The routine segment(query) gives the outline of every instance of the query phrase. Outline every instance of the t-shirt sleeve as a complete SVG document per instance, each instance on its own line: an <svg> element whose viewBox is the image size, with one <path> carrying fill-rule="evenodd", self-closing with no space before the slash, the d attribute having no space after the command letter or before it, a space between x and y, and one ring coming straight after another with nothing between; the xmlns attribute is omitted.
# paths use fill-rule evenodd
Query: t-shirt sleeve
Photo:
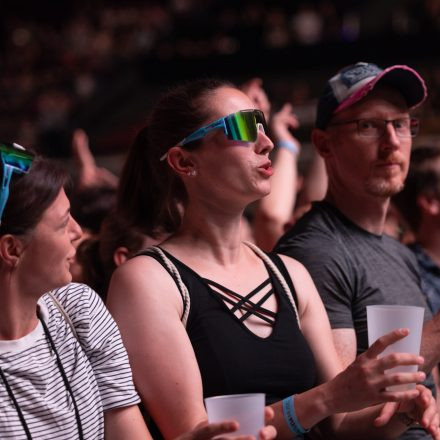
<svg viewBox="0 0 440 440"><path fill-rule="evenodd" d="M117 325L103 303L100 297L88 286L80 284L69 284L69 291L64 293L60 299L75 327L81 344L92 366L100 392L104 411L114 408L128 406L139 403L139 398L134 387L128 356L122 341Z"/></svg>
<svg viewBox="0 0 440 440"><path fill-rule="evenodd" d="M277 246L276 252L292 257L303 264L309 272L322 299L329 317L331 327L335 329L340 328L354 328L352 308L355 280L353 279L355 271L350 267L350 263L339 247L325 237L315 237L312 241L309 236L306 241L300 237L295 237L295 240L289 241Z"/></svg>

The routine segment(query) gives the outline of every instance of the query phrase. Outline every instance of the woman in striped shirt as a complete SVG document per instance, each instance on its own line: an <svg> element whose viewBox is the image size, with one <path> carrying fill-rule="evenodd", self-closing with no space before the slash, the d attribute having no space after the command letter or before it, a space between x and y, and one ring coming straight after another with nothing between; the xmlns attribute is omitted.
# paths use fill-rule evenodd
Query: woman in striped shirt
<svg viewBox="0 0 440 440"><path fill-rule="evenodd" d="M0 193L0 439L82 439L151 439L138 408L139 398L134 388L128 358L115 323L96 293L85 285L71 283L70 265L75 255L74 241L80 237L81 229L70 214L70 205L64 189L67 180L65 172L50 162L34 156L18 145L0 143L0 176L2 180ZM219 433L232 431L238 428L234 422L207 426L185 435L182 440L210 438ZM274 436L274 428L266 428L264 434L269 438Z"/></svg>

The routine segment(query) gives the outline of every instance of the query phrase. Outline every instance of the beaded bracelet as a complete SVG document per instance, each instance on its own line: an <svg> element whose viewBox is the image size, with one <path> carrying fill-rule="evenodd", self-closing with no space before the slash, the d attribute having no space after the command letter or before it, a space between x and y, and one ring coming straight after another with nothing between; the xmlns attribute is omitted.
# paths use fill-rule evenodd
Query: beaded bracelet
<svg viewBox="0 0 440 440"><path fill-rule="evenodd" d="M276 143L278 148L284 148L286 149L294 155L300 154L299 153L300 150L299 147L295 142L286 140L281 140Z"/></svg>
<svg viewBox="0 0 440 440"><path fill-rule="evenodd" d="M293 433L299 435L303 435L311 430L303 428L298 419L295 411L294 402L295 394L286 398L282 401L283 405L283 412L284 418L289 428Z"/></svg>

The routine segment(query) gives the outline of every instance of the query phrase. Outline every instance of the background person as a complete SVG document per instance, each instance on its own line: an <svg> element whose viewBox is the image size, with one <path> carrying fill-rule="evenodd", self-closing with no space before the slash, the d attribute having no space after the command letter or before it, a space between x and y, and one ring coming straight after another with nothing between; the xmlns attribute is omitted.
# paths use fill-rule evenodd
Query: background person
<svg viewBox="0 0 440 440"><path fill-rule="evenodd" d="M329 79L319 101L315 128L312 133L312 140L325 162L329 179L328 191L323 202L319 202L282 237L276 248L278 252L297 258L309 270L323 301L330 319L336 349L344 366L350 365L358 354L368 349L366 306L372 304L392 304L426 306L421 290L416 263L410 251L402 244L383 233L390 197L402 189L408 170L412 139L418 129L418 121L411 118L410 110L421 104L427 96L425 83L416 71L407 66L396 65L383 70L373 64L359 63L345 67ZM439 357L440 349L436 329L428 330L425 324L421 353L425 358L424 371L430 372ZM428 436L419 426L405 433L405 438L424 438ZM426 318L432 317L427 309Z"/></svg>
<svg viewBox="0 0 440 440"><path fill-rule="evenodd" d="M429 306L433 314L437 313L440 309L440 145L426 145L414 149L411 154L409 173L403 190L394 197L394 202L413 231L415 240L409 246L416 256L420 270L421 282L421 288L426 297Z"/></svg>

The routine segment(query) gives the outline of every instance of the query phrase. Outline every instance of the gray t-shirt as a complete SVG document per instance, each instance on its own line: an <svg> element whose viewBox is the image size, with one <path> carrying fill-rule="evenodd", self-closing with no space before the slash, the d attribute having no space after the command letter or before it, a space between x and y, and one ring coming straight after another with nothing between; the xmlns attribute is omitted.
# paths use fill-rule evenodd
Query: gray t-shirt
<svg viewBox="0 0 440 440"><path fill-rule="evenodd" d="M326 202L316 202L310 211L301 218L280 240L275 248L276 252L290 256L301 262L309 271L325 305L332 328L352 328L356 331L358 355L368 348L368 339L366 315L366 306L376 304L392 304L420 306L425 307L425 320L431 318L431 314L427 306L420 287L420 279L416 260L410 250L396 240L386 235L376 235L364 230L353 223L334 207ZM404 438L424 438L424 434ZM433 383L426 383L432 388Z"/></svg>

